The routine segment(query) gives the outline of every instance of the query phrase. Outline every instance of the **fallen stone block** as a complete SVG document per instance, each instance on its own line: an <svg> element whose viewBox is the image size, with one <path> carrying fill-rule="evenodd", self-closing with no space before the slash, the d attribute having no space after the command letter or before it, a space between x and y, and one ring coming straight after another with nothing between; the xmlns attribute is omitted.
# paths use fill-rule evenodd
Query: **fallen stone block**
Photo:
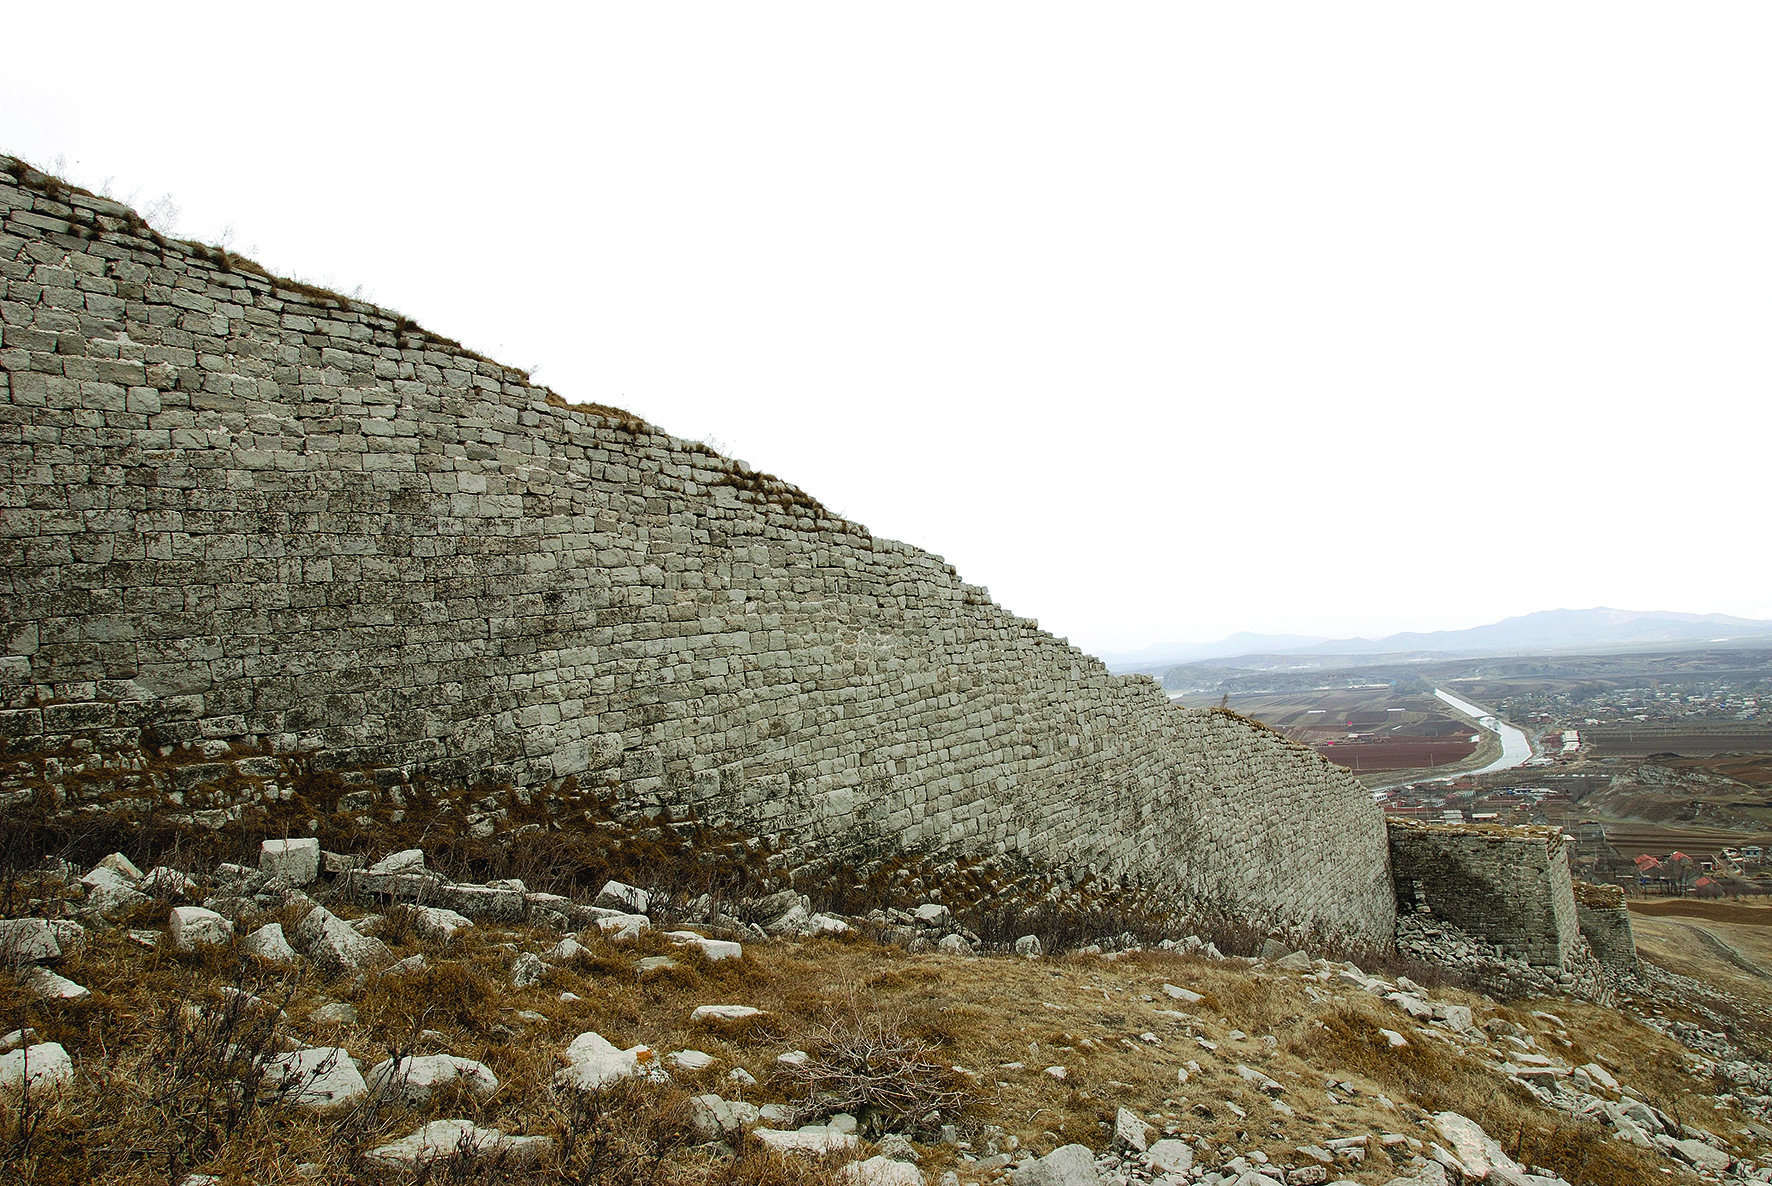
<svg viewBox="0 0 1772 1186"><path fill-rule="evenodd" d="M559 1086L596 1090L625 1078L641 1077L662 1081L668 1078L654 1051L649 1046L639 1045L624 1050L619 1049L595 1032L585 1032L580 1035L561 1053L566 1065L555 1073L554 1083Z"/></svg>
<svg viewBox="0 0 1772 1186"><path fill-rule="evenodd" d="M297 927L297 937L308 957L329 974L338 975L353 973L392 962L392 953L380 940L361 934L347 923L322 907L315 906Z"/></svg>
<svg viewBox="0 0 1772 1186"><path fill-rule="evenodd" d="M665 933L668 939L680 945L696 946L709 961L731 958L740 958L743 953L742 945L734 941L706 938L695 932L683 930Z"/></svg>
<svg viewBox="0 0 1772 1186"><path fill-rule="evenodd" d="M110 871L131 883L140 882L144 876L141 870L128 858L120 852L114 852L97 863L87 876L101 869Z"/></svg>
<svg viewBox="0 0 1772 1186"><path fill-rule="evenodd" d="M39 1094L59 1089L72 1083L74 1072L71 1057L59 1043L50 1042L24 1046L0 1055L0 1092Z"/></svg>
<svg viewBox="0 0 1772 1186"><path fill-rule="evenodd" d="M499 1082L492 1070L481 1062L444 1054L385 1060L373 1067L364 1078L368 1090L387 1100L398 1100L413 1108L423 1107L435 1092L457 1082L461 1083L476 1100L485 1101L497 1091Z"/></svg>
<svg viewBox="0 0 1772 1186"><path fill-rule="evenodd" d="M859 1141L854 1134L840 1132L829 1126L807 1125L795 1130L781 1130L765 1128L754 1128L751 1134L773 1151L780 1153L802 1153L820 1155L836 1152L845 1152L857 1148Z"/></svg>
<svg viewBox="0 0 1772 1186"><path fill-rule="evenodd" d="M308 1110L327 1110L353 1103L367 1095L367 1086L356 1064L343 1047L313 1047L271 1056L265 1062L267 1086L275 1096L292 1106Z"/></svg>
<svg viewBox="0 0 1772 1186"><path fill-rule="evenodd" d="M422 938L436 942L449 942L460 931L475 925L471 919L456 911L437 907L419 907L414 910L413 920L415 932Z"/></svg>
<svg viewBox="0 0 1772 1186"><path fill-rule="evenodd" d="M176 951L190 952L205 946L226 946L233 938L233 924L217 912L198 906L181 906L171 909L168 925L170 938Z"/></svg>
<svg viewBox="0 0 1772 1186"><path fill-rule="evenodd" d="M596 925L606 939L615 942L631 940L637 938L640 932L651 928L650 920L647 916L639 914L600 914L596 919Z"/></svg>
<svg viewBox="0 0 1772 1186"><path fill-rule="evenodd" d="M485 885L450 884L437 887L432 896L435 903L473 919L485 919L507 922L522 921L525 911L524 891Z"/></svg>
<svg viewBox="0 0 1772 1186"><path fill-rule="evenodd" d="M35 966L27 969L19 978L20 984L36 998L49 1000L77 1001L91 997L90 990L44 967Z"/></svg>
<svg viewBox="0 0 1772 1186"><path fill-rule="evenodd" d="M0 920L0 965L18 965L48 962L59 957L62 952L56 929L47 920L32 918Z"/></svg>
<svg viewBox="0 0 1772 1186"><path fill-rule="evenodd" d="M1152 1131L1151 1127L1135 1114L1125 1107L1120 1107L1117 1111L1111 1145L1114 1149L1142 1153L1146 1151Z"/></svg>
<svg viewBox="0 0 1772 1186"><path fill-rule="evenodd" d="M1167 1137L1150 1145L1143 1160L1159 1173L1184 1174L1191 1170L1194 1158L1194 1150L1184 1141Z"/></svg>
<svg viewBox="0 0 1772 1186"><path fill-rule="evenodd" d="M476 1160L496 1156L509 1165L535 1164L552 1154L554 1139L544 1136L514 1136L495 1129L477 1127L468 1119L445 1119L428 1122L400 1141L375 1148L366 1155L369 1160L392 1168L416 1168L437 1160L446 1160L463 1151Z"/></svg>
<svg viewBox="0 0 1772 1186"><path fill-rule="evenodd" d="M728 1101L716 1094L705 1094L691 1099L689 1103L689 1121L698 1138L704 1141L717 1141L731 1138L740 1132L757 1124L761 1113L757 1106L740 1101Z"/></svg>
<svg viewBox="0 0 1772 1186"><path fill-rule="evenodd" d="M366 872L370 874L406 874L421 873L425 871L425 858L421 849L409 849L394 853L369 866Z"/></svg>
<svg viewBox="0 0 1772 1186"><path fill-rule="evenodd" d="M243 944L246 952L272 963L289 967L298 961L298 955L288 942L280 923L273 922L260 927L247 936Z"/></svg>
<svg viewBox="0 0 1772 1186"><path fill-rule="evenodd" d="M713 1026L732 1025L765 1015L764 1011L754 1007L739 1005L703 1005L695 1008L692 1012L690 1018L691 1023Z"/></svg>
<svg viewBox="0 0 1772 1186"><path fill-rule="evenodd" d="M647 891L611 879L605 883L594 900L593 905L600 908L615 910L625 914L644 915L649 914L650 896Z"/></svg>
<svg viewBox="0 0 1772 1186"><path fill-rule="evenodd" d="M1018 1169L1013 1178L1014 1186L1098 1186L1099 1178L1097 1174L1093 1155L1087 1147L1080 1144L1070 1144L1062 1147Z"/></svg>
<svg viewBox="0 0 1772 1186"><path fill-rule="evenodd" d="M149 897L136 887L136 881L129 880L113 870L101 864L83 877L80 882L87 887L86 907L103 915L119 913L149 901Z"/></svg>
<svg viewBox="0 0 1772 1186"><path fill-rule="evenodd" d="M319 877L321 862L320 844L318 838L299 838L295 839L266 840L261 843L259 870L268 875L285 877L293 886L307 886Z"/></svg>
<svg viewBox="0 0 1772 1186"><path fill-rule="evenodd" d="M926 1177L915 1165L881 1155L877 1155L866 1159L849 1163L841 1168L838 1178L841 1182L855 1186L926 1186Z"/></svg>

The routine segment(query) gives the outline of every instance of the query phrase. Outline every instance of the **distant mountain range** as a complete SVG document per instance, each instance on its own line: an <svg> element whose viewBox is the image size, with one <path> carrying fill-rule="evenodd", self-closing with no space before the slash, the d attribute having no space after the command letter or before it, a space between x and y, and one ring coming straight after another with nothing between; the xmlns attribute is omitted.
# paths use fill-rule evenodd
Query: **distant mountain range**
<svg viewBox="0 0 1772 1186"><path fill-rule="evenodd" d="M1399 633L1376 639L1355 638L1334 640L1308 636L1238 633L1213 643L1158 645L1131 652L1102 656L1113 670L1156 670L1168 665L1250 655L1368 655L1410 653L1469 654L1501 654L1617 646L1631 647L1759 638L1772 642L1772 622L1717 614L1693 614L1664 611L1635 611L1599 607L1590 609L1541 611L1463 630Z"/></svg>

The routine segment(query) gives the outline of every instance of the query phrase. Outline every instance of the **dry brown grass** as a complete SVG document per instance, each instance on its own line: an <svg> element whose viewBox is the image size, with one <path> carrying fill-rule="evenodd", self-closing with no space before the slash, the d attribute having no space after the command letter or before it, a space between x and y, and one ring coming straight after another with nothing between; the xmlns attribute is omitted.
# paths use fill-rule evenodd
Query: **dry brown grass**
<svg viewBox="0 0 1772 1186"><path fill-rule="evenodd" d="M1101 1148L1117 1107L1129 1107L1162 1129L1221 1148L1293 1160L1295 1145L1386 1130L1428 1138L1420 1117L1443 1107L1469 1114L1524 1157L1601 1186L1666 1177L1623 1148L1508 1091L1481 1059L1413 1030L1394 1008L1358 990L1191 955L1149 952L1111 958L953 958L852 941L814 940L749 946L743 959L711 961L652 932L623 945L586 935L589 952L521 991L510 986L510 965L521 951L546 951L558 936L520 926L472 926L446 945L422 939L392 911L380 929L397 958L423 952L431 966L415 975L323 981L307 972L285 977L220 950L186 956L103 932L63 971L95 991L89 1003L32 1005L0 981L0 1029L30 1023L75 1054L80 1086L37 1120L29 1150L10 1152L1 1171L26 1182L167 1182L169 1172L215 1172L234 1182L296 1183L295 1163L319 1164L329 1182L368 1179L363 1153L433 1117L462 1116L512 1132L555 1134L564 1158L541 1168L439 1167L431 1181L645 1181L770 1186L830 1180L832 1167L779 1158L747 1142L730 1161L691 1151L676 1139L683 1097L707 1090L757 1103L804 1101L809 1084L777 1072L776 1056L799 1048L833 1064L834 1017L879 1026L941 1087L966 1096L946 1102L968 1138L992 1124L1037 1153L1074 1141ZM231 981L288 1006L288 1030L315 1044L343 1044L367 1066L393 1054L448 1052L487 1063L502 1084L489 1101L445 1093L420 1110L387 1103L328 1118L270 1106L206 1128L161 1102L166 1001L215 1001L214 986ZM1567 1059L1611 1065L1662 1109L1723 1129L1675 1046L1614 1012L1562 1001L1550 1006L1569 1023L1565 1044L1528 1012L1454 990L1439 994L1522 1028ZM561 1098L550 1087L559 1049L588 1029L620 1046L704 1050L716 1060L708 1071L590 1103ZM766 1013L743 1027L703 1027L688 1020L697 1004L748 1004ZM1288 1117L1234 1073L1244 1063L1282 1083ZM357 1022L320 1026L307 1019L329 1000L355 1004ZM1400 1057L1374 1041L1379 1024L1412 1034ZM928 1148L923 1169L961 1168L951 1146ZM1354 1180L1383 1181L1392 1163L1377 1149ZM663 953L677 966L641 976L636 961ZM1205 995L1187 1006L1162 992L1166 981ZM724 1077L741 1066L760 1082L738 1091ZM1202 1067L1183 1084L1176 1070L1192 1058Z"/></svg>

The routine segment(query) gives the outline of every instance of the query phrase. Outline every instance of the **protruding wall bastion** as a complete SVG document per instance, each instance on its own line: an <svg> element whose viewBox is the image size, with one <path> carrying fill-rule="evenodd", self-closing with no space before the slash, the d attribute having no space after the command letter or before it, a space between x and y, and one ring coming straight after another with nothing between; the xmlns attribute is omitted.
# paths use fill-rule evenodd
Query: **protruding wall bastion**
<svg viewBox="0 0 1772 1186"><path fill-rule="evenodd" d="M66 188L0 157L0 626L0 734L12 754L38 753L49 791L76 799L160 788L155 763L195 753L156 806L226 819L255 795L275 793L286 762L371 772L370 791L422 776L469 788L504 784L555 802L588 792L720 818L800 849L1010 851L1050 865L1089 866L1381 943L1395 922L1383 823L1367 792L1345 772L1239 717L1175 708L1149 679L1113 677L1101 663L1002 609L936 557L833 516L799 490L610 409L570 407L526 378L381 310L268 276L237 256L160 239L125 207Z"/></svg>

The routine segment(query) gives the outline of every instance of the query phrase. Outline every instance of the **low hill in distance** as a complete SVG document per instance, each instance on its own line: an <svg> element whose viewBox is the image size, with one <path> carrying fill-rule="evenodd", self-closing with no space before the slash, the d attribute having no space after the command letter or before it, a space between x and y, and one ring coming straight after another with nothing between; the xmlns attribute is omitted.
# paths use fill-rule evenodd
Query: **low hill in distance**
<svg viewBox="0 0 1772 1186"><path fill-rule="evenodd" d="M1584 610L1559 609L1532 613L1469 629L1398 633L1375 639L1358 638L1331 640L1295 635L1234 634L1216 643L1156 645L1133 652L1103 655L1112 670L1156 672L1178 664L1211 660L1225 666L1256 668L1308 664L1312 657L1332 656L1341 664L1362 660L1395 662L1400 657L1448 654L1502 654L1772 640L1772 621L1717 614L1694 614L1666 611L1636 611L1598 607Z"/></svg>

